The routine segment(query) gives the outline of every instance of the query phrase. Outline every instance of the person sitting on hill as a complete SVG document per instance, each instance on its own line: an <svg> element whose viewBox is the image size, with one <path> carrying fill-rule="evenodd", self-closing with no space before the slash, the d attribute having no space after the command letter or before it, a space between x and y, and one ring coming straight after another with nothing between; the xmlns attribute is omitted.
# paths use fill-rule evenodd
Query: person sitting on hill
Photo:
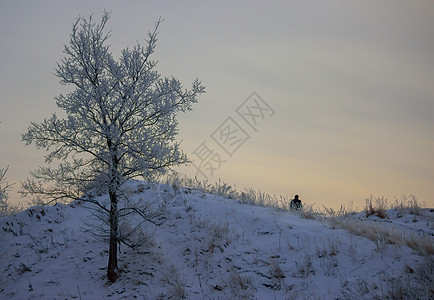
<svg viewBox="0 0 434 300"><path fill-rule="evenodd" d="M295 198L290 201L290 209L293 209L298 210L302 208L302 204L301 200L300 200L298 195L296 195L293 197Z"/></svg>

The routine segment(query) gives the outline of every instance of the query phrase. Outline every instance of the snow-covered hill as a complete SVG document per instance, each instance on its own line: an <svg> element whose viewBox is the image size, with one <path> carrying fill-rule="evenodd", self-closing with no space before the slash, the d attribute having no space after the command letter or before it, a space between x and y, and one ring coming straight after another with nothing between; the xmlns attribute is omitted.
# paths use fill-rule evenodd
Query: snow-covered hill
<svg viewBox="0 0 434 300"><path fill-rule="evenodd" d="M299 213L239 203L235 200L187 188L174 189L168 185L139 183L131 194L138 199L160 199L166 203L165 222L159 226L149 223L144 224L142 234L144 244L135 250L121 244L119 257L120 277L114 284L109 284L105 277L108 251L108 244L98 240L90 233L89 222L92 216L83 203L45 207L34 207L0 220L0 299L244 299L433 299L433 254L385 239L355 235L344 229L338 229L337 221L305 219ZM390 219L366 218L361 214L346 218L347 223L353 222L357 227L383 226L405 237L423 238L428 250L433 248L433 212L427 209L421 216L401 215L389 211Z"/></svg>

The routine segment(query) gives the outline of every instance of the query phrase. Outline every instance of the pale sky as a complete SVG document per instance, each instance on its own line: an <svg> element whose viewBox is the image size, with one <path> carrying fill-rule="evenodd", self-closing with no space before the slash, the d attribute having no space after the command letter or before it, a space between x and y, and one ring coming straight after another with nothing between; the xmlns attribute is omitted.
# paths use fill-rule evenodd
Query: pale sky
<svg viewBox="0 0 434 300"><path fill-rule="evenodd" d="M16 192L20 187L19 181L29 177L29 171L43 164L44 153L19 141L32 120L39 122L57 110L54 98L65 89L53 74L57 63L62 57L63 44L68 42L72 24L79 15L88 16L92 13L98 21L104 9L113 12L107 28L111 30L111 50L117 58L121 49L143 40L160 16L165 19L160 28L159 40L154 58L160 60L157 69L164 76L174 75L188 88L197 76L208 89L189 113L180 115L180 136L184 151L199 164L208 149L213 152L199 167L212 183L221 179L240 188L251 187L265 192L290 197L299 193L301 200L319 207L337 207L342 204L362 208L370 195L387 197L390 203L404 195L414 194L421 203L434 208L434 1L305 1L85 1L10 1L0 0L0 102L0 168L9 165L8 180L16 183L11 194L11 201L22 201ZM191 176L196 175L196 169L191 166L180 170ZM245 101L254 91L260 96ZM255 116L243 115L249 108ZM263 111L254 107L255 99ZM249 122L257 121L256 126L249 126ZM216 157L224 161L220 166Z"/></svg>

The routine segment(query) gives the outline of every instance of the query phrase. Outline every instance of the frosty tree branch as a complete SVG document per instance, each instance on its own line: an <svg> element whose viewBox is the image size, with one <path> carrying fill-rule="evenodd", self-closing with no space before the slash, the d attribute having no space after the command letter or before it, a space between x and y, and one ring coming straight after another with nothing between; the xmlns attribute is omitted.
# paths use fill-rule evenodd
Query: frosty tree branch
<svg viewBox="0 0 434 300"><path fill-rule="evenodd" d="M8 170L9 167L4 168L0 169L0 217L8 213L8 192L12 186L13 185L9 183L6 178L6 174Z"/></svg>

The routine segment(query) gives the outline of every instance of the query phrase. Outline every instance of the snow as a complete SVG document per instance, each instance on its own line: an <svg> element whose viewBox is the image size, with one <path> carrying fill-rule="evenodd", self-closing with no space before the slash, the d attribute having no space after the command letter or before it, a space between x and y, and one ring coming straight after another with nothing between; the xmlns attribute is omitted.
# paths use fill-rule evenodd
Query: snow
<svg viewBox="0 0 434 300"><path fill-rule="evenodd" d="M120 278L111 285L106 278L106 266L108 258L108 243L95 239L85 224L91 219L91 212L84 203L75 202L71 204L42 207L34 207L0 220L0 299L176 299L184 297L190 299L351 299L392 298L397 295L417 299L432 298L432 254L423 254L406 246L383 243L352 234L345 229L334 229L326 219L321 221L303 218L300 214L271 208L242 204L235 200L187 188L174 189L169 185L140 183L145 189L139 187L130 195L134 199L159 199L168 204L164 223L159 226L149 223L142 225L146 241L141 247L134 249L121 245L119 255ZM366 218L362 213L351 216L355 220L388 226L405 234L413 234L433 239L433 211L425 210L423 215L417 216L388 211L389 219L383 219L373 216Z"/></svg>

